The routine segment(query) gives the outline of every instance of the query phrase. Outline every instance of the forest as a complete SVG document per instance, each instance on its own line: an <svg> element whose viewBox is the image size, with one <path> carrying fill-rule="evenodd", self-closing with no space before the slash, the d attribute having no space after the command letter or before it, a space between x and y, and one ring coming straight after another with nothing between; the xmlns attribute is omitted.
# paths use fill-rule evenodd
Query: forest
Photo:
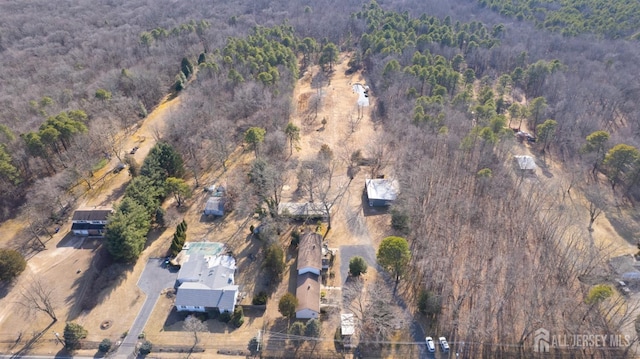
<svg viewBox="0 0 640 359"><path fill-rule="evenodd" d="M533 333L539 327L571 333L618 333L634 319L623 299L599 300L592 291L609 275L606 250L594 243L590 228L601 211L611 210L611 216L627 232L638 233L636 205L640 197L640 72L638 40L640 5L633 1L409 0L227 1L155 2L111 0L50 2L38 0L26 4L6 2L0 4L0 84L0 220L26 216L36 236L67 219L81 191L91 186L93 175L114 156L139 172L129 185L111 223L107 247L116 260L135 261L143 248L150 225L164 197L185 193L183 177L199 186L203 172L226 167L233 152L242 145L256 156L246 172L231 172L236 181L228 188L234 211L248 217L257 212L268 223L280 223L277 211L297 136L290 123L294 85L308 67L318 64L330 74L340 53L348 53L350 71L362 71L375 97L371 120L385 132L376 144L380 151L366 154L379 164L372 175L394 172L403 190L391 209L393 230L407 238L412 254L407 271L413 275L400 283L399 294L414 309L419 301L430 303L420 310L432 328L448 333L451 342L464 342L462 357L529 357ZM171 96L180 96L180 109L171 113L162 141L140 166L127 155L120 136L131 133L154 108ZM517 131L528 131L536 138L529 147L546 165L559 167L566 175L553 186L539 186L512 173L510 161ZM589 208L578 220L565 209L567 199L578 190L583 192ZM331 179L331 152L328 148L310 168L315 176ZM575 357L630 357L628 351L586 349ZM309 193L326 200L334 194L307 180ZM382 343L392 339L389 333L366 333L364 339ZM311 85L322 88L325 78L318 76ZM305 188L304 174L298 174L299 186Z"/></svg>

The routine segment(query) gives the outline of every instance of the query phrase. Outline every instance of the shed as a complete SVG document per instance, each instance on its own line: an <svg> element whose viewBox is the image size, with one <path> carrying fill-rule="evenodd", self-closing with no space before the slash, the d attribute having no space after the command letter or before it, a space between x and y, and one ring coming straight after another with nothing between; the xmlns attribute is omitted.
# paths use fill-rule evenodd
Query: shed
<svg viewBox="0 0 640 359"><path fill-rule="evenodd" d="M204 215L220 216L224 216L224 202L225 202L223 197L216 196L212 196L207 200L204 211Z"/></svg>
<svg viewBox="0 0 640 359"><path fill-rule="evenodd" d="M529 172L533 173L536 169L537 167L534 160L531 156L521 155L516 155L518 156L514 156L516 162L519 170L523 171L524 172Z"/></svg>
<svg viewBox="0 0 640 359"><path fill-rule="evenodd" d="M397 180L385 179L365 179L365 185L369 206L373 207L384 206L388 206L396 200L399 192L399 184Z"/></svg>

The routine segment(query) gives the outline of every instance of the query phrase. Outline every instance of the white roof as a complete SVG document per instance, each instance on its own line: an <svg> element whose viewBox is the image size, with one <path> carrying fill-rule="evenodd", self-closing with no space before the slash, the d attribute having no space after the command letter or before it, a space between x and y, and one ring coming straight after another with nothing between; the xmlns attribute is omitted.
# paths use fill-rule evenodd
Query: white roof
<svg viewBox="0 0 640 359"><path fill-rule="evenodd" d="M353 335L355 332L355 318L354 314L350 313L344 313L342 314L341 315L341 334L344 335Z"/></svg>
<svg viewBox="0 0 640 359"><path fill-rule="evenodd" d="M391 201L396 200L398 195L399 189L399 184L397 180L385 179L366 179L365 182L367 191L367 195L370 200L384 200Z"/></svg>
<svg viewBox="0 0 640 359"><path fill-rule="evenodd" d="M519 156L514 156L517 162L520 169L523 170L535 170L537 167L534 160L531 156L521 155L517 155Z"/></svg>

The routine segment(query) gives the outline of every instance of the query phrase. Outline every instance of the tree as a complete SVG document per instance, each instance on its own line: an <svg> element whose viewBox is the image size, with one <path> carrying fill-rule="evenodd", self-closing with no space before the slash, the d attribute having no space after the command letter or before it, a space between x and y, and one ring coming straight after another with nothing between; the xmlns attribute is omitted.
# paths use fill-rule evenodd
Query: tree
<svg viewBox="0 0 640 359"><path fill-rule="evenodd" d="M618 144L609 150L605 156L603 163L606 168L607 176L614 191L616 185L624 180L624 174L633 170L633 166L637 166L637 163L640 158L640 151L636 148L632 146L624 144Z"/></svg>
<svg viewBox="0 0 640 359"><path fill-rule="evenodd" d="M143 340L138 349L139 354L141 355L145 355L149 354L152 350L153 346L151 342L147 340Z"/></svg>
<svg viewBox="0 0 640 359"><path fill-rule="evenodd" d="M292 294L288 292L280 298L278 305L278 309L281 314L285 317L291 319L295 317L296 312L296 308L298 304L297 298Z"/></svg>
<svg viewBox="0 0 640 359"><path fill-rule="evenodd" d="M299 348L304 342L305 330L306 328L304 323L297 321L299 322L294 322L291 326L288 331L288 333L291 337L290 338L291 343L297 348Z"/></svg>
<svg viewBox="0 0 640 359"><path fill-rule="evenodd" d="M19 275L26 267L26 262L23 256L18 252L14 250L10 249L0 249L0 281L9 281L13 279Z"/></svg>
<svg viewBox="0 0 640 359"><path fill-rule="evenodd" d="M349 266L349 272L352 276L357 277L361 275L362 274L367 272L367 264L363 257L357 256L355 256L350 259Z"/></svg>
<svg viewBox="0 0 640 359"><path fill-rule="evenodd" d="M528 112L531 117L528 125L529 129L533 129L534 131L537 129L537 125L541 122L545 114L547 107L547 103L545 97L535 97L529 105Z"/></svg>
<svg viewBox="0 0 640 359"><path fill-rule="evenodd" d="M80 325L76 323L68 322L65 327L63 336L65 344L65 350L72 352L79 349L81 345L80 341L86 338L88 333L87 330Z"/></svg>
<svg viewBox="0 0 640 359"><path fill-rule="evenodd" d="M608 132L599 130L592 133L586 137L586 143L582 149L583 152L588 153L595 153L595 158L592 171L592 174L596 175L595 174L603 160L606 152L606 148L610 135Z"/></svg>
<svg viewBox="0 0 640 359"><path fill-rule="evenodd" d="M149 177L159 187L163 187L166 178L171 177L181 178L184 174L184 166L182 158L179 152L177 152L175 148L166 142L158 142L150 151L144 161L140 171L141 175Z"/></svg>
<svg viewBox="0 0 640 359"><path fill-rule="evenodd" d="M589 221L588 230L590 232L594 231L592 227L595 221L603 212L607 208L607 203L606 199L602 194L600 190L598 183L590 186L585 189L584 194L588 202Z"/></svg>
<svg viewBox="0 0 640 359"><path fill-rule="evenodd" d="M267 271L274 279L279 277L284 272L285 266L284 257L284 253L282 249L278 243L273 243L269 245L266 251L264 261L264 267Z"/></svg>
<svg viewBox="0 0 640 359"><path fill-rule="evenodd" d="M136 260L144 248L146 237L150 227L150 220L149 215L144 207L128 197L125 197L118 207L116 211L111 217L106 227L105 238L106 248L116 261L131 262Z"/></svg>
<svg viewBox="0 0 640 359"><path fill-rule="evenodd" d="M112 344L111 340L107 338L104 338L99 345L98 350L102 353L106 353L110 351Z"/></svg>
<svg viewBox="0 0 640 359"><path fill-rule="evenodd" d="M105 101L110 100L112 97L112 95L110 91L103 89L97 89L95 93L95 97L100 100Z"/></svg>
<svg viewBox="0 0 640 359"><path fill-rule="evenodd" d="M191 332L193 335L194 341L193 345L190 350L192 352L195 347L199 343L198 332L207 332L208 328L206 324L194 315L190 315L185 318L183 325L183 330Z"/></svg>
<svg viewBox="0 0 640 359"><path fill-rule="evenodd" d="M250 127L245 133L244 138L244 142L248 144L254 151L256 157L258 157L259 149L259 145L264 141L266 130L262 128L258 127Z"/></svg>
<svg viewBox="0 0 640 359"><path fill-rule="evenodd" d="M294 146L295 145L297 149L297 146L300 140L300 129L295 125L293 123L289 122L286 127L284 131L289 141L290 147L290 154L291 156Z"/></svg>
<svg viewBox="0 0 640 359"><path fill-rule="evenodd" d="M167 194L173 194L175 199L177 203L177 207L180 207L183 203L185 199L191 196L192 192L189 186L183 179L172 177L168 177L166 181L166 186Z"/></svg>
<svg viewBox="0 0 640 359"><path fill-rule="evenodd" d="M238 328L242 326L244 322L243 306L237 306L234 310L233 314L231 316L230 323L236 328Z"/></svg>
<svg viewBox="0 0 640 359"><path fill-rule="evenodd" d="M48 315L54 323L58 320L55 312L54 303L54 290L50 287L45 286L39 278L32 278L30 284L26 287L22 288L21 293L21 300L19 303L26 312L27 316L31 316L38 312L42 312Z"/></svg>
<svg viewBox="0 0 640 359"><path fill-rule="evenodd" d="M381 267L390 272L395 280L394 292L398 284L401 277L405 271L411 257L411 255L407 241L401 237L391 236L383 239L379 247L377 254L377 260Z"/></svg>
<svg viewBox="0 0 640 359"><path fill-rule="evenodd" d="M329 71L332 71L332 67L334 63L338 60L339 51L336 45L330 42L323 47L319 60L319 64L324 68L328 63L329 67Z"/></svg>
<svg viewBox="0 0 640 359"><path fill-rule="evenodd" d="M595 286L590 289L585 301L588 304L597 304L612 296L613 294L613 289L609 285L601 284Z"/></svg>
<svg viewBox="0 0 640 359"><path fill-rule="evenodd" d="M542 151L545 152L548 148L550 143L553 139L558 125L555 120L548 119L543 123L536 127L536 132L540 140L543 145Z"/></svg>
<svg viewBox="0 0 640 359"><path fill-rule="evenodd" d="M322 335L321 330L322 329L320 321L317 319L311 319L307 321L304 333L306 337L316 338L318 338Z"/></svg>

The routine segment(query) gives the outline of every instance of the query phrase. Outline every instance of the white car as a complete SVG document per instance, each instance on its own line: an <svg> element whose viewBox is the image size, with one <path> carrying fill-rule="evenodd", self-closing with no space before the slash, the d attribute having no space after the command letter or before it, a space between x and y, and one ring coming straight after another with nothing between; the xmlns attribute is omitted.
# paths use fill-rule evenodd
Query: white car
<svg viewBox="0 0 640 359"><path fill-rule="evenodd" d="M439 337L439 342L442 352L449 352L449 346L447 341L445 337Z"/></svg>
<svg viewBox="0 0 640 359"><path fill-rule="evenodd" d="M435 352L435 345L432 337L427 337L425 338L427 350L430 352Z"/></svg>

